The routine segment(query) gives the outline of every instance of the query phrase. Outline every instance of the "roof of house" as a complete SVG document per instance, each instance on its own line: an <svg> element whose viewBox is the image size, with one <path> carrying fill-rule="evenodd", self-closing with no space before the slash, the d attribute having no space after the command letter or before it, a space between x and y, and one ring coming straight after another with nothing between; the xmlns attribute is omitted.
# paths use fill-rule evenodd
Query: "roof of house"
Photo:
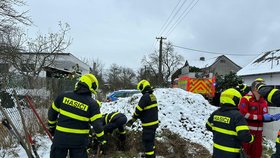
<svg viewBox="0 0 280 158"><path fill-rule="evenodd" d="M236 73L239 76L246 76L260 74L276 73L280 73L280 49L276 50L274 50L262 53L247 65Z"/></svg>
<svg viewBox="0 0 280 158"><path fill-rule="evenodd" d="M241 67L235 63L231 60L225 55L221 55L213 58L202 60L192 60L188 62L190 62L190 66L194 66L201 69L209 67L216 63L218 61L219 61L220 58L224 57L228 59L230 61L235 65L238 67Z"/></svg>
<svg viewBox="0 0 280 158"><path fill-rule="evenodd" d="M86 73L88 73L90 69L90 66L85 63L79 59L75 56L70 53L34 53L26 52L21 54L30 55L50 55L54 56L53 55L57 56L55 60L51 65L47 66L48 67L59 70L62 70L66 72L70 72L72 71L74 66L79 65L79 69L81 70L83 74Z"/></svg>

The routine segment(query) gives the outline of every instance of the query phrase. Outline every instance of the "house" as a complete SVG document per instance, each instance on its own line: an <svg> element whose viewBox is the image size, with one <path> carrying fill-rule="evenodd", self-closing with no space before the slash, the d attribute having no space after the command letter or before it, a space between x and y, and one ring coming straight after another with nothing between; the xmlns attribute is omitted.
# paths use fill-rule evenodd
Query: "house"
<svg viewBox="0 0 280 158"><path fill-rule="evenodd" d="M223 75L223 76L229 73L230 72L236 72L240 70L241 68L240 66L235 63L226 56L224 55L219 56L214 58L207 59L204 57L200 57L200 59L198 60L190 60L190 66L196 67L201 69L204 73L212 73L216 75Z"/></svg>
<svg viewBox="0 0 280 158"><path fill-rule="evenodd" d="M57 77L63 75L63 76L76 74L82 75L90 72L90 66L86 64L70 53L58 53L54 54L48 53L20 53L20 55L16 58L10 61L1 59L0 64L0 72L2 73L6 73L19 70L20 69L27 72L30 71L34 71L34 72L41 67L42 69L38 75L38 76L43 77Z"/></svg>
<svg viewBox="0 0 280 158"><path fill-rule="evenodd" d="M185 65L184 66L173 73L171 77L171 83L173 83L175 78L177 78L183 73L182 71L186 65L192 67L200 68L204 76L205 75L211 77L211 75L223 75L223 76L229 73L230 72L235 72L235 73L241 69L241 67L235 63L226 56L224 55L222 55L217 57L209 59L205 59L205 57L200 57L200 59L198 60L190 60L188 64L187 60ZM195 76L190 76L193 77Z"/></svg>
<svg viewBox="0 0 280 158"><path fill-rule="evenodd" d="M276 50L270 51L262 53L258 56L246 66L237 72L237 75L241 77L243 80L245 84L249 85L257 78L262 78L264 79L266 84L273 85L280 85L280 81L279 83L280 77L280 49Z"/></svg>

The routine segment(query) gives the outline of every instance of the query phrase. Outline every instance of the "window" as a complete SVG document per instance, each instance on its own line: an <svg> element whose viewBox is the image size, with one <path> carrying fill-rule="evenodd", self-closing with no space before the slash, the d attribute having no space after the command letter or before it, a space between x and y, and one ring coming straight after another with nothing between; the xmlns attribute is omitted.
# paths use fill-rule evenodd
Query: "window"
<svg viewBox="0 0 280 158"><path fill-rule="evenodd" d="M221 63L225 63L225 60L223 59L220 60Z"/></svg>

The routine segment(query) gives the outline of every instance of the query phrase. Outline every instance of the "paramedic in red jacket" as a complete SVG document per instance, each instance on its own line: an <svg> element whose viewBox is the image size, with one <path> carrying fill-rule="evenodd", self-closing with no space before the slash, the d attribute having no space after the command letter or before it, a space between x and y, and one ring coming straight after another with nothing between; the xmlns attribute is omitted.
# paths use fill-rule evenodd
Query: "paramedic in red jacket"
<svg viewBox="0 0 280 158"><path fill-rule="evenodd" d="M250 144L248 143L244 143L243 146L244 149L249 158L261 158L262 152L262 140L263 126L263 122L269 122L273 121L273 115L268 114L268 105L265 99L258 92L256 88L256 85L264 82L264 80L260 78L258 78L252 83L251 88L251 94L248 94L242 97L239 104L239 109L240 111L247 121L250 131L251 134L255 136L255 138L254 142Z"/></svg>

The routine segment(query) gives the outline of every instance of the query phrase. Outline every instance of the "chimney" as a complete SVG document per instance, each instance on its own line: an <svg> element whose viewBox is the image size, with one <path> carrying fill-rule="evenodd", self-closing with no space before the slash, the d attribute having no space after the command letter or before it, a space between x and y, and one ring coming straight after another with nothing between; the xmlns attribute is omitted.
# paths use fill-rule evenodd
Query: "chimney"
<svg viewBox="0 0 280 158"><path fill-rule="evenodd" d="M205 61L205 57L200 57L200 61Z"/></svg>

